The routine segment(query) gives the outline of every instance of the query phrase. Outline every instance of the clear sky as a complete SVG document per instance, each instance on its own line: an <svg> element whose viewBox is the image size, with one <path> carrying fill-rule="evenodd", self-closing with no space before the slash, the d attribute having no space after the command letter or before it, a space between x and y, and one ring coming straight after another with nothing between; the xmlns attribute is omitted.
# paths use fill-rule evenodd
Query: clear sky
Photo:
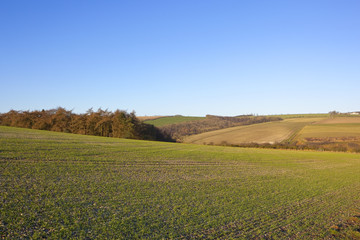
<svg viewBox="0 0 360 240"><path fill-rule="evenodd" d="M351 111L360 111L360 0L354 0L191 0L147 0L93 1L5 0L0 2L0 113L12 110L37 110L54 108L60 106L78 113L83 113L90 107L117 110L136 111L137 115L172 115L176 114L200 116L208 114L222 115L300 113L320 113L335 110L344 112Z"/></svg>

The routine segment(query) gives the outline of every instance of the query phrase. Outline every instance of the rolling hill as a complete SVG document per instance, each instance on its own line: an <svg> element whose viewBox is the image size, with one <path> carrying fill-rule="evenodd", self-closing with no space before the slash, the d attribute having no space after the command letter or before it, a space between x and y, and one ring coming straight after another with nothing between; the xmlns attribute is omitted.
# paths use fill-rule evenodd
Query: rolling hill
<svg viewBox="0 0 360 240"><path fill-rule="evenodd" d="M336 118L329 118L311 125L306 126L294 136L293 141L313 148L326 150L345 151L356 152L360 152L360 117L340 117Z"/></svg>
<svg viewBox="0 0 360 240"><path fill-rule="evenodd" d="M2 239L37 238L62 239L187 239L203 238L208 239L344 239L358 236L360 203L358 196L359 190L360 154L219 147L110 138L6 127L0 127L0 231Z"/></svg>
<svg viewBox="0 0 360 240"><path fill-rule="evenodd" d="M156 127L162 127L168 125L181 123L195 121L205 119L205 117L187 116L175 115L177 116L156 117L158 118L146 120L144 122L148 124L154 125Z"/></svg>
<svg viewBox="0 0 360 240"><path fill-rule="evenodd" d="M234 145L246 143L273 143L285 141L291 137L307 125L311 124L318 121L322 120L324 118L292 118L281 121L264 123L223 129L190 136L185 138L184 142L188 143L205 144L213 144L217 145L224 144L234 144Z"/></svg>

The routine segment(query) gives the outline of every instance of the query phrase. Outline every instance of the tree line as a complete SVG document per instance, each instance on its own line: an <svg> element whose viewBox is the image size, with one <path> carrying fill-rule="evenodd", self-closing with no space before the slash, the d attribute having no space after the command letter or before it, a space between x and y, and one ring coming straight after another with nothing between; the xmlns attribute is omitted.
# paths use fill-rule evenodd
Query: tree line
<svg viewBox="0 0 360 240"><path fill-rule="evenodd" d="M122 138L149 140L171 141L172 139L153 125L143 123L136 117L135 112L129 113L120 109L113 112L106 110L99 109L96 111L89 109L85 114L76 114L71 111L61 107L59 107L55 109L37 111L18 111L12 110L6 113L0 114L0 125L7 126L45 130L60 132L79 134L100 136Z"/></svg>
<svg viewBox="0 0 360 240"><path fill-rule="evenodd" d="M169 135L174 139L180 142L184 136L187 136L226 128L244 125L248 125L257 123L261 123L273 121L278 121L283 119L277 117L255 116L231 117L227 117L211 115L206 115L206 119L173 124L167 125L159 127L164 134Z"/></svg>

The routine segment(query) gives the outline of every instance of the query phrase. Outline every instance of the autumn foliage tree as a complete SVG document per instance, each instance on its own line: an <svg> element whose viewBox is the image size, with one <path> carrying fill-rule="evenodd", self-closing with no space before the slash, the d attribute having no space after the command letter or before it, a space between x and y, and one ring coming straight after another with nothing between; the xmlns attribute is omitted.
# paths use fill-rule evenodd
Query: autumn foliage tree
<svg viewBox="0 0 360 240"><path fill-rule="evenodd" d="M18 111L12 110L7 113L0 114L0 125L27 128L79 134L112 137L138 139L154 140L171 141L171 138L152 125L149 125L139 121L134 112L128 113L125 111L117 110L113 112L106 110L98 109L96 112L90 109L84 114L77 114L60 107L56 109L37 111Z"/></svg>

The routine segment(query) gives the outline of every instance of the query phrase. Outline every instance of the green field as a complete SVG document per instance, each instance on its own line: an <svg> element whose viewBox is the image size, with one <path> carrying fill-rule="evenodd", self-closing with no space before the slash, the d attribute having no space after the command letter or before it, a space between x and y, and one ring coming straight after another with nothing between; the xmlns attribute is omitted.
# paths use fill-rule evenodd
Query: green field
<svg viewBox="0 0 360 240"><path fill-rule="evenodd" d="M205 117L201 117L185 116L168 116L170 117L165 117L157 118L153 120L148 120L144 121L145 123L153 125L157 127L160 127L172 124L175 124L184 122L195 121L205 119Z"/></svg>
<svg viewBox="0 0 360 240"><path fill-rule="evenodd" d="M338 235L338 240L345 236L337 231L350 219L357 221L360 209L360 154L260 149L249 149L156 142L87 136L5 127L0 127L0 205L0 231L2 239L39 238L62 239L170 239L174 238L267 239L328 239ZM359 230L346 230L346 236L355 237L360 235Z"/></svg>
<svg viewBox="0 0 360 240"><path fill-rule="evenodd" d="M184 139L184 142L188 143L205 144L211 144L220 145L225 143L229 144L258 143L272 143L281 142L288 139L299 131L305 126L317 121L322 120L322 118L298 118L296 119L288 119L281 121L272 122L235 127L218 130L195 135L190 136Z"/></svg>

